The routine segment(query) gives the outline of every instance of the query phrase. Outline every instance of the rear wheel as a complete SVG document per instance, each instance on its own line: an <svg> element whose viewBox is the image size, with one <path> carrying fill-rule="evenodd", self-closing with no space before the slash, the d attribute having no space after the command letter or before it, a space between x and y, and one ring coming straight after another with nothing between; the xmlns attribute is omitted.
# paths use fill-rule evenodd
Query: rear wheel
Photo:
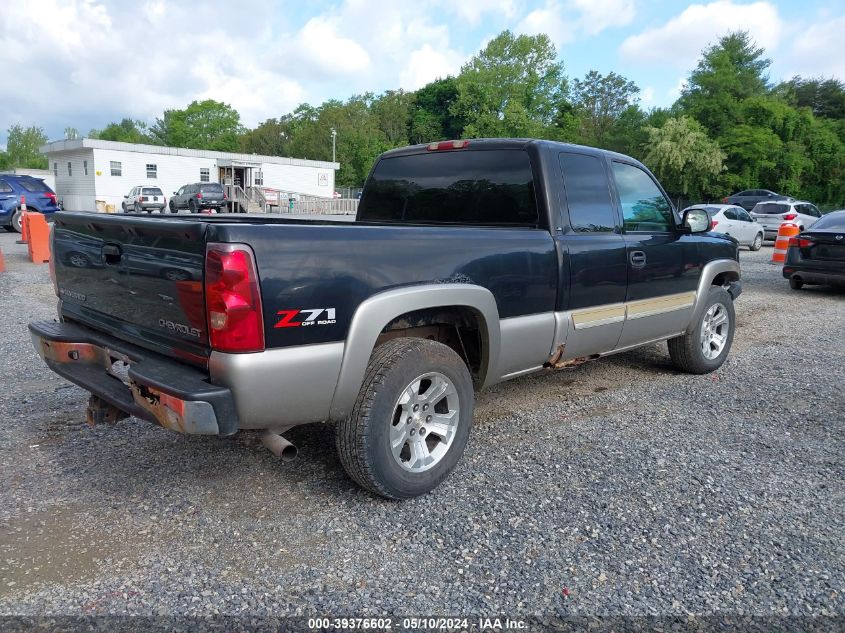
<svg viewBox="0 0 845 633"><path fill-rule="evenodd" d="M431 491L451 472L461 457L468 441L474 406L473 382L466 365L452 349L438 342L413 338L397 338L378 346L372 354L359 395L350 416L336 425L336 442L341 462L352 479L369 491L391 499L408 499Z"/></svg>
<svg viewBox="0 0 845 633"><path fill-rule="evenodd" d="M763 234L758 233L755 237L750 247L750 251L759 251L762 246L763 242Z"/></svg>
<svg viewBox="0 0 845 633"><path fill-rule="evenodd" d="M189 210L192 213L197 213L198 211L197 204L195 200L191 199L188 204Z"/></svg>
<svg viewBox="0 0 845 633"><path fill-rule="evenodd" d="M794 290L799 290L803 288L804 282L800 278L794 277L790 277L789 282L790 288Z"/></svg>
<svg viewBox="0 0 845 633"><path fill-rule="evenodd" d="M719 368L727 357L733 340L735 323L735 313L732 299L729 293L720 286L710 286L705 305L695 327L683 335L669 340L668 347L673 364L682 371L694 374L709 373Z"/></svg>
<svg viewBox="0 0 845 633"><path fill-rule="evenodd" d="M19 233L22 231L22 211L18 207L13 213L11 217L10 227L12 231Z"/></svg>

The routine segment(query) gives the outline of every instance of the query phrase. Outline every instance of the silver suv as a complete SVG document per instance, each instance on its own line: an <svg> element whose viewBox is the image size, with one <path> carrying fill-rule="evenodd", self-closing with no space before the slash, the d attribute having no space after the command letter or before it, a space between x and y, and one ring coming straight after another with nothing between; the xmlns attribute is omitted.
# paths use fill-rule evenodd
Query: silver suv
<svg viewBox="0 0 845 633"><path fill-rule="evenodd" d="M812 226L821 216L820 211L811 203L804 201L776 201L772 202L761 202L755 205L751 212L751 216L755 219L764 230L766 240L772 240L776 238L780 227L784 222L790 222L797 225L801 231Z"/></svg>
<svg viewBox="0 0 845 633"><path fill-rule="evenodd" d="M132 212L139 213L145 212L150 213L154 211L161 213L166 206L166 200L164 195L159 187L140 186L136 186L125 196L121 206L125 214L126 213Z"/></svg>

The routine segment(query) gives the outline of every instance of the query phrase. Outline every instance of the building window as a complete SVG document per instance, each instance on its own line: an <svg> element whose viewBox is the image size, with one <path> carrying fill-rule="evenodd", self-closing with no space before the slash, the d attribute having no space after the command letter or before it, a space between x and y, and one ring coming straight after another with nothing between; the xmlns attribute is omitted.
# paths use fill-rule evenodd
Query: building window
<svg viewBox="0 0 845 633"><path fill-rule="evenodd" d="M83 172L86 177L88 174L88 164L87 160L84 160L83 163Z"/></svg>
<svg viewBox="0 0 845 633"><path fill-rule="evenodd" d="M200 168L200 182L209 182L210 180L210 172L209 168Z"/></svg>
<svg viewBox="0 0 845 633"><path fill-rule="evenodd" d="M255 171L254 182L256 186L263 186L264 181L263 178L263 173L260 169Z"/></svg>
<svg viewBox="0 0 845 633"><path fill-rule="evenodd" d="M146 164L146 174L148 179L153 179L157 178L157 164Z"/></svg>
<svg viewBox="0 0 845 633"><path fill-rule="evenodd" d="M111 176L122 176L122 163L118 161L110 161L110 170Z"/></svg>
<svg viewBox="0 0 845 633"><path fill-rule="evenodd" d="M67 167L68 175L70 178L72 175L72 163L70 161L67 163Z"/></svg>
<svg viewBox="0 0 845 633"><path fill-rule="evenodd" d="M53 169L54 177L58 178L58 163L56 162L54 162Z"/></svg>

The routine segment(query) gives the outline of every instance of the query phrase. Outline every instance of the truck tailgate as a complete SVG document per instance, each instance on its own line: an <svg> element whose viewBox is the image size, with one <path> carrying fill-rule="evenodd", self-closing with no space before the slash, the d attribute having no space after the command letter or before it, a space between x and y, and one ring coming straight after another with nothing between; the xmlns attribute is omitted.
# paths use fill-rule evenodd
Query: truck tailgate
<svg viewBox="0 0 845 633"><path fill-rule="evenodd" d="M57 289L62 305L63 315L144 347L200 364L204 363L208 355L208 341L203 294L203 272L206 224L201 221L104 215L60 213L56 218L52 238Z"/></svg>

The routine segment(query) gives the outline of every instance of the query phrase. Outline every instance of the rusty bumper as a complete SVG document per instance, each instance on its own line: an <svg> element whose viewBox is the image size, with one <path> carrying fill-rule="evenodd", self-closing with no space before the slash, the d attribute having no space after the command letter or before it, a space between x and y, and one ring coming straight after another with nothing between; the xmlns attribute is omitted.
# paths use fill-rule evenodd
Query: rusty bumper
<svg viewBox="0 0 845 633"><path fill-rule="evenodd" d="M51 370L126 413L184 434L227 435L237 432L238 424L233 397L229 389L208 383L208 374L194 367L166 358L97 331L69 322L36 322L29 325L34 347Z"/></svg>

